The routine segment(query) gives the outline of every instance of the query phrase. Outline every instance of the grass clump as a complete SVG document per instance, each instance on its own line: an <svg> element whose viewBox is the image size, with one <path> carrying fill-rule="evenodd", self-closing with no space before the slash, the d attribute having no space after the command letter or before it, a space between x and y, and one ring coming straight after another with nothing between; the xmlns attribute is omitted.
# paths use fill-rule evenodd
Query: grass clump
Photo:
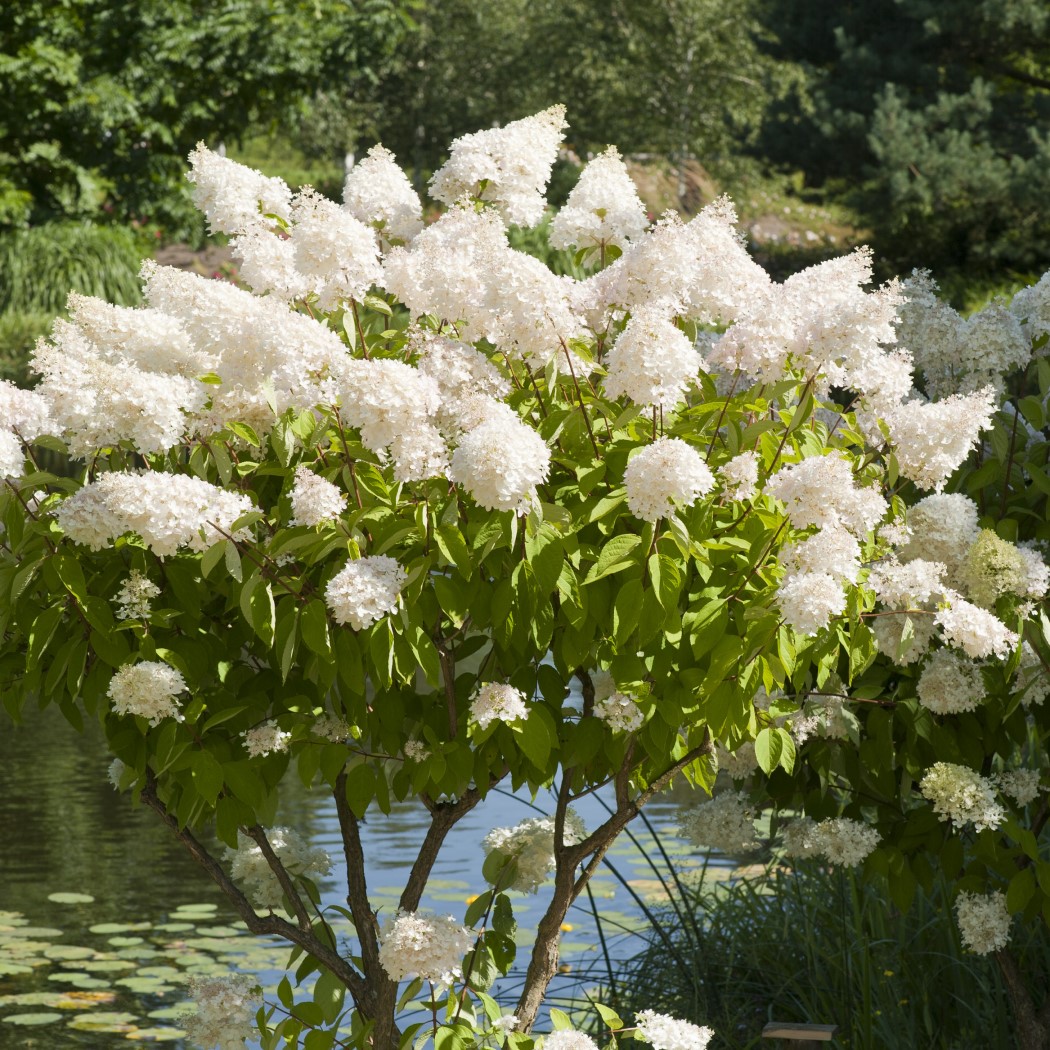
<svg viewBox="0 0 1050 1050"><path fill-rule="evenodd" d="M1009 1050L1017 1045L1009 1000L994 958L965 953L941 886L917 895L908 913L898 912L886 893L848 873L803 866L794 872L776 868L754 877L716 885L700 885L662 914L664 927L626 968L623 983L616 988L615 1003L629 1025L634 1013L647 1007L714 1028L717 1037L710 1046L740 1050L770 1045L760 1038L766 1021L837 1024L840 1030L830 1046L862 1050L923 1047L950 1050ZM1010 949L1033 980L1050 975L1050 945L1038 934L1016 926ZM675 949L668 951L668 931ZM682 923L683 909L691 918Z"/></svg>

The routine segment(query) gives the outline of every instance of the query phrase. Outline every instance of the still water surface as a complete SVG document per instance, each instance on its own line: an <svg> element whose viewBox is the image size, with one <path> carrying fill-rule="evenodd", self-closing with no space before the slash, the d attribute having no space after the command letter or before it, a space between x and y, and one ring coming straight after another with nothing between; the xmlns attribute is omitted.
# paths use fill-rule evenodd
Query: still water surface
<svg viewBox="0 0 1050 1050"><path fill-rule="evenodd" d="M183 1047L173 1009L184 1000L186 975L226 973L235 968L260 977L264 986L273 987L283 974L287 950L242 934L225 899L150 812L114 792L107 779L108 760L97 730L78 736L58 714L34 713L19 728L3 722L0 751L0 1047L5 1050L127 1047L137 1043ZM645 827L634 827L642 848L622 841L591 886L600 917L596 920L585 896L569 915L562 942L563 973L551 989L568 1000L609 978L606 951L598 949L602 936L613 964L638 952L645 922L640 908L612 868L643 897L659 885L644 855L657 856ZM435 867L423 907L462 919L468 897L483 890L481 840L489 830L537 814L529 798L493 793L453 830ZM426 828L427 813L406 803L366 823L363 834L372 904L382 915L393 911ZM330 797L303 789L296 778L289 778L286 808L279 820L340 857L338 826ZM657 800L646 811L663 844L681 867L700 863L671 834L677 807ZM513 895L521 945L526 943L549 898L542 887L538 895ZM320 886L325 904L344 904L345 870L337 865ZM512 1005L528 954L520 947L517 970L495 989L500 1000ZM587 797L577 808L591 829L607 815L599 799ZM49 899L54 894L90 894L92 902L59 902ZM549 813L548 798L540 796L533 805ZM15 1023L28 1015L41 1024Z"/></svg>

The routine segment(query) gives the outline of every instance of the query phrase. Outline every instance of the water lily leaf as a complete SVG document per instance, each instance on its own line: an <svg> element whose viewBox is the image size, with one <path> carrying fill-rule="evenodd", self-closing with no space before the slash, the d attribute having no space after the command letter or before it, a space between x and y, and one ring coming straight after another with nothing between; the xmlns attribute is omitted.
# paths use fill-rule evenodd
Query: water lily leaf
<svg viewBox="0 0 1050 1050"><path fill-rule="evenodd" d="M3 941L7 943L21 939L51 939L64 936L64 931L53 928L22 925L3 932Z"/></svg>
<svg viewBox="0 0 1050 1050"><path fill-rule="evenodd" d="M55 892L48 895L47 899L52 902L60 904L83 904L95 902L94 896L87 894L75 892Z"/></svg>
<svg viewBox="0 0 1050 1050"><path fill-rule="evenodd" d="M69 1021L68 1026L77 1030L90 1031L105 1033L124 1034L139 1027L133 1023L138 1019L136 1015L124 1012L108 1011L99 1011L94 1013L78 1014Z"/></svg>
<svg viewBox="0 0 1050 1050"><path fill-rule="evenodd" d="M171 923L158 924L153 928L157 931L161 931L167 933L173 933L190 931L195 929L195 924L186 922L169 922Z"/></svg>
<svg viewBox="0 0 1050 1050"><path fill-rule="evenodd" d="M0 960L0 976L15 976L24 975L32 973L32 967Z"/></svg>
<svg viewBox="0 0 1050 1050"><path fill-rule="evenodd" d="M37 1012L33 1013L16 1014L2 1019L4 1023L25 1026L36 1026L50 1024L63 1019L63 1014L52 1012Z"/></svg>
<svg viewBox="0 0 1050 1050"><path fill-rule="evenodd" d="M156 1027L158 1028L140 1028L127 1033L126 1038L133 1041L154 1042L163 1042L179 1040L185 1037L187 1033L181 1029Z"/></svg>
<svg viewBox="0 0 1050 1050"><path fill-rule="evenodd" d="M209 927L201 926L197 928L197 932L200 936L207 937L235 937L240 936L240 932L228 926L217 926Z"/></svg>
<svg viewBox="0 0 1050 1050"><path fill-rule="evenodd" d="M93 957L98 953L94 950L83 946L69 945L55 945L44 949L43 953L49 960L62 961L86 959Z"/></svg>
<svg viewBox="0 0 1050 1050"><path fill-rule="evenodd" d="M116 947L129 947L145 943L144 938L140 937L133 937L116 936L108 938L108 943Z"/></svg>
<svg viewBox="0 0 1050 1050"><path fill-rule="evenodd" d="M78 968L92 972L110 972L126 970L134 967L134 963L121 959L98 959L89 961L79 962L76 964Z"/></svg>
<svg viewBox="0 0 1050 1050"><path fill-rule="evenodd" d="M147 930L152 929L152 924L148 922L140 922L131 924L113 923L103 923L94 925L89 928L90 932L98 934L120 934L128 932Z"/></svg>
<svg viewBox="0 0 1050 1050"><path fill-rule="evenodd" d="M188 1000L183 1002L170 1006L157 1009L149 1012L147 1016L152 1019L161 1020L177 1020L185 1016L192 1008L192 1004Z"/></svg>
<svg viewBox="0 0 1050 1050"><path fill-rule="evenodd" d="M190 913L213 912L217 910L217 905L214 903L199 903L197 904L189 904L179 905L175 910L175 914L182 913Z"/></svg>

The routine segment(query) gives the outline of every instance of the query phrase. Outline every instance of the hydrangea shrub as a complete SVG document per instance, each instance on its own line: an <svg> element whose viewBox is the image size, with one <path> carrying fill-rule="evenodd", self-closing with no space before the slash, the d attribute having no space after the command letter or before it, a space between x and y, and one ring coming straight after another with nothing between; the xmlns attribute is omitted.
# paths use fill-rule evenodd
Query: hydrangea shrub
<svg viewBox="0 0 1050 1050"><path fill-rule="evenodd" d="M110 776L163 819L256 932L284 936L302 957L298 982L320 975L305 999L288 984L256 1015L263 1046L503 1045L526 1050L558 960L558 930L618 833L677 776L712 792L720 765L735 785L682 818L692 840L730 852L758 845L757 813L771 808L788 852L889 876L903 905L938 862L961 887L957 911L967 946L1005 955L1009 914L1050 918L1050 867L1043 859L1046 564L1006 508L1027 497L1021 456L976 479L1005 485L995 508L944 487L989 429L996 444L1007 372L1031 365L1050 328L1050 279L996 312L1004 328L959 320L958 344L989 338L997 354L934 347L948 325L922 281L871 288L871 258L863 249L774 284L744 250L729 201L719 199L688 223L671 214L650 225L615 149L597 157L551 228L591 275L576 281L509 247L505 223L537 223L565 120L561 108L456 141L430 189L448 208L430 224L396 159L378 146L349 177L342 206L198 148L191 157L194 192L213 229L229 235L248 289L145 263L143 308L131 310L80 297L35 353L36 390L0 386L2 701L15 721L27 703L57 704L73 725L99 720L116 760ZM552 788L553 813L487 835L477 872L489 885L460 918L419 911L426 881L449 830L495 786ZM331 860L275 821L282 777L292 765L304 783L334 795L348 874L346 910L358 940L347 954L321 910L315 882ZM377 923L368 896L359 825L411 797L427 808L431 824L395 914ZM488 994L516 958L509 889L534 890L554 878L513 1014ZM204 1045L239 1045L230 1021L255 1008L254 993L234 982L200 990ZM634 1034L658 1047L705 1047L711 1031L647 1011ZM1015 407L1012 449L1023 436L1045 466L1045 403ZM606 785L615 805L600 827L584 828L571 803ZM65 478L38 469L37 448L69 453L79 471ZM556 1012L548 1045L594 1045ZM213 828L225 854L205 847L199 829ZM602 1006L608 1029L624 1023Z"/></svg>

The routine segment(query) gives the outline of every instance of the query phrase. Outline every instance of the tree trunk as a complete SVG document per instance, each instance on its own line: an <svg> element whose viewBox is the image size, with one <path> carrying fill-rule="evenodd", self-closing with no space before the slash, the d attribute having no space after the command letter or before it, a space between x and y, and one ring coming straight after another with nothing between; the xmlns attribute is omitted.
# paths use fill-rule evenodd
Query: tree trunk
<svg viewBox="0 0 1050 1050"><path fill-rule="evenodd" d="M995 952L995 956L1010 998L1015 1023L1018 1050L1050 1050L1050 997L1037 1009L1022 973L1012 955L1006 949Z"/></svg>

